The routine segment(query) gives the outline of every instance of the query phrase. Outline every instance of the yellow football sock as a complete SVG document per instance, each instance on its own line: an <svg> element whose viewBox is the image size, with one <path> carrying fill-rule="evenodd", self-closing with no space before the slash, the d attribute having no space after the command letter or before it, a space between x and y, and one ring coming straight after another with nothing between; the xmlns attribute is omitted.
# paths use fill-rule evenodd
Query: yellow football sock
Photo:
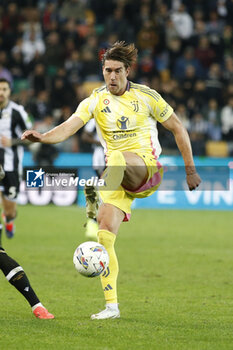
<svg viewBox="0 0 233 350"><path fill-rule="evenodd" d="M117 278L119 269L117 257L115 252L114 245L116 237L116 235L109 231L105 230L99 230L98 233L98 242L103 245L106 249L109 255L109 265L107 269L101 277L101 281L104 292L105 299L107 304L110 303L117 303Z"/></svg>
<svg viewBox="0 0 233 350"><path fill-rule="evenodd" d="M106 190L110 190L113 191L117 189L121 184L124 176L124 172L126 168L126 162L122 152L116 150L114 151L113 151L108 159L107 165L107 169L106 169L103 177L106 185Z"/></svg>

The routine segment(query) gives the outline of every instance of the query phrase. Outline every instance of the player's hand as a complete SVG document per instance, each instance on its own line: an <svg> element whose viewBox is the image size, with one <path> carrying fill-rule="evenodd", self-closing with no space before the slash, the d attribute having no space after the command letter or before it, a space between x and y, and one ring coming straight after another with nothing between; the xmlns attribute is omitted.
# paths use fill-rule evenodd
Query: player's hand
<svg viewBox="0 0 233 350"><path fill-rule="evenodd" d="M22 134L21 138L22 142L24 140L28 140L32 142L42 142L42 134L34 130L27 130Z"/></svg>
<svg viewBox="0 0 233 350"><path fill-rule="evenodd" d="M201 179L199 175L196 172L192 174L187 174L186 176L186 180L190 191L194 190L198 187L201 182Z"/></svg>
<svg viewBox="0 0 233 350"><path fill-rule="evenodd" d="M12 146L12 142L11 139L8 138L3 135L4 136L0 136L0 142L3 147L10 147Z"/></svg>

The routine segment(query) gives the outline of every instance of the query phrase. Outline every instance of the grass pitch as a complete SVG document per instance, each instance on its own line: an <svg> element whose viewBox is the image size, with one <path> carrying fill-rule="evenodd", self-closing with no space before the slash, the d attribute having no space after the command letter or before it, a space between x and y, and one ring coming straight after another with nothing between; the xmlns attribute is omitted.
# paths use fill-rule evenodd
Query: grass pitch
<svg viewBox="0 0 233 350"><path fill-rule="evenodd" d="M56 319L47 321L35 319L27 302L1 275L0 280L0 350L28 350L58 350L125 350L129 349L176 350L225 350L233 348L233 250L233 216L231 212L196 211L134 210L131 222L122 224L116 245L120 268L118 293L121 313L121 319L100 321L90 321L90 315L101 310L105 306L99 278L88 279L78 274L73 267L72 258L75 248L85 240L83 224L85 220L85 211L76 207L34 207L29 206L19 207L16 238L8 241L3 235L3 244L9 254L23 266L36 292L45 306L55 315Z"/></svg>

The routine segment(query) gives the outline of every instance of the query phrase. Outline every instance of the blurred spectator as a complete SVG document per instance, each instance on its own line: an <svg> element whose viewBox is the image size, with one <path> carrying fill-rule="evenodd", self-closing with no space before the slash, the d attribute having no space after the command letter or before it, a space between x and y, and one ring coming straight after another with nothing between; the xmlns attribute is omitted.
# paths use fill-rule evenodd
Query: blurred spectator
<svg viewBox="0 0 233 350"><path fill-rule="evenodd" d="M85 19L86 9L85 5L85 1L74 0L70 0L68 1L63 1L63 3L59 12L60 17L64 20L69 19L74 19L76 21L81 22Z"/></svg>
<svg viewBox="0 0 233 350"><path fill-rule="evenodd" d="M220 39L218 38L221 38L224 26L224 21L218 18L218 12L217 14L216 10L212 10L209 14L209 21L208 21L206 26L207 32L210 36L211 37L211 41L215 42L215 41Z"/></svg>
<svg viewBox="0 0 233 350"><path fill-rule="evenodd" d="M153 59L152 52L149 50L144 50L140 56L138 62L138 74L143 77L148 77L153 76L156 74L156 70L155 63Z"/></svg>
<svg viewBox="0 0 233 350"><path fill-rule="evenodd" d="M182 44L181 40L173 22L171 19L172 18L168 18L166 22L166 30L165 34L166 48L171 48L173 42L177 39L179 40L181 44Z"/></svg>
<svg viewBox="0 0 233 350"><path fill-rule="evenodd" d="M74 108L76 108L79 103L88 96L82 84L78 85L80 84L75 84L74 87L75 98L74 99L75 104Z"/></svg>
<svg viewBox="0 0 233 350"><path fill-rule="evenodd" d="M205 144L207 133L207 124L202 114L200 113L195 113L191 121L190 126L190 139L192 144L193 154L198 156L201 155L205 154Z"/></svg>
<svg viewBox="0 0 233 350"><path fill-rule="evenodd" d="M21 36L16 40L16 41L14 46L12 47L11 52L14 53L20 53L22 56L22 50L23 40Z"/></svg>
<svg viewBox="0 0 233 350"><path fill-rule="evenodd" d="M8 64L6 53L4 51L0 51L0 78L4 78L8 80L9 81L11 86L12 86L13 82L13 78L11 73L6 67Z"/></svg>
<svg viewBox="0 0 233 350"><path fill-rule="evenodd" d="M25 108L31 120L33 120L34 119L31 112L32 101L33 91L30 89L26 88L22 88L15 96L15 101L17 102L21 101L20 102Z"/></svg>
<svg viewBox="0 0 233 350"><path fill-rule="evenodd" d="M46 74L45 67L42 63L41 63L36 64L36 65L32 75L31 82L32 87L34 90L35 95L37 96L39 92L46 90L48 86Z"/></svg>
<svg viewBox="0 0 233 350"><path fill-rule="evenodd" d="M209 99L213 98L217 100L221 105L222 101L222 91L223 85L221 68L219 64L215 63L213 63L210 67L206 81L206 88L207 98Z"/></svg>
<svg viewBox="0 0 233 350"><path fill-rule="evenodd" d="M86 42L81 48L81 54L85 53L86 50L90 51L95 57L95 59L98 51L98 40L97 36L92 34L92 35L87 36L86 41Z"/></svg>
<svg viewBox="0 0 233 350"><path fill-rule="evenodd" d="M89 5L91 10L95 13L97 25L100 26L102 26L106 19L107 18L110 16L115 8L115 1L113 0L103 1L89 0Z"/></svg>
<svg viewBox="0 0 233 350"><path fill-rule="evenodd" d="M194 85L193 92L191 96L187 97L187 105L191 116L196 113L197 113L202 110L206 103L206 85L204 81L202 80L197 80Z"/></svg>
<svg viewBox="0 0 233 350"><path fill-rule="evenodd" d="M205 24L204 20L199 19L195 21L194 25L195 25L193 34L191 38L190 39L190 43L191 43L193 47L197 47L198 44L201 37L206 35L207 32L206 27L206 22Z"/></svg>
<svg viewBox="0 0 233 350"><path fill-rule="evenodd" d="M201 7L196 7L193 13L193 19L195 23L195 25L196 27L196 23L199 21L202 21L203 22L205 18L205 15L203 9L199 8Z"/></svg>
<svg viewBox="0 0 233 350"><path fill-rule="evenodd" d="M153 17L154 19L160 26L165 27L166 25L166 23L169 17L169 10L167 4L166 4L162 2L157 4L157 11L155 11L155 13ZM150 12L149 13L150 15Z"/></svg>
<svg viewBox="0 0 233 350"><path fill-rule="evenodd" d="M222 131L223 137L226 141L233 141L233 94L229 99L227 103L223 108L221 114Z"/></svg>
<svg viewBox="0 0 233 350"><path fill-rule="evenodd" d="M193 96L195 97L196 101L200 103L201 106L205 105L206 101L206 84L204 80L198 79L195 83L194 87Z"/></svg>
<svg viewBox="0 0 233 350"><path fill-rule="evenodd" d="M183 82L183 89L187 97L192 95L193 94L194 86L196 82L196 74L194 66L190 65L189 64L186 68L185 72L185 76Z"/></svg>
<svg viewBox="0 0 233 350"><path fill-rule="evenodd" d="M74 40L71 38L69 38L65 40L64 49L64 61L65 61L71 57L72 53L76 50L77 50Z"/></svg>
<svg viewBox="0 0 233 350"><path fill-rule="evenodd" d="M184 104L186 100L186 98L185 93L180 84L177 84L176 88L172 90L172 96L177 106L177 104Z"/></svg>
<svg viewBox="0 0 233 350"><path fill-rule="evenodd" d="M47 3L43 13L42 20L42 22L43 28L45 32L50 32L48 31L54 30L52 28L54 21L57 21L58 17L58 15L56 9L56 3L51 1Z"/></svg>
<svg viewBox="0 0 233 350"><path fill-rule="evenodd" d="M180 5L177 11L174 11L171 17L174 24L177 32L180 38L184 40L185 40L189 39L192 35L193 31L193 20L189 13L186 11L185 6L184 4L180 4Z"/></svg>
<svg viewBox="0 0 233 350"><path fill-rule="evenodd" d="M42 39L43 35L43 34L40 21L40 13L37 7L35 6L27 6L26 8L25 6L24 13L25 19L23 22L23 39L27 40L30 38L31 34L31 33L35 33L36 40L37 39Z"/></svg>
<svg viewBox="0 0 233 350"><path fill-rule="evenodd" d="M80 83L81 79L81 73L83 68L83 64L80 59L80 55L78 51L76 50L74 50L71 54L70 58L68 58L65 62L65 66L67 73L67 78L69 82L69 83L73 84L76 83Z"/></svg>
<svg viewBox="0 0 233 350"><path fill-rule="evenodd" d="M171 72L174 72L175 66L175 64L178 58L181 56L182 52L182 44L181 40L177 37L174 37L174 38L170 40L168 47L167 45L168 57L168 65Z"/></svg>
<svg viewBox="0 0 233 350"><path fill-rule="evenodd" d="M68 40L72 40L76 49L80 48L85 42L81 37L78 32L78 28L76 23L74 19L72 18L67 20L62 29L61 34L62 41L65 42Z"/></svg>
<svg viewBox="0 0 233 350"><path fill-rule="evenodd" d="M181 56L176 60L174 70L174 74L177 79L184 79L187 66L193 66L195 69L197 78L202 78L204 73L199 61L194 55L194 51L192 47L187 47L184 52L183 56Z"/></svg>
<svg viewBox="0 0 233 350"><path fill-rule="evenodd" d="M159 42L159 36L157 31L156 30L155 26L152 21L148 20L146 20L143 24L143 25L139 31L137 37L137 47L141 50L151 50L156 52L156 47L158 46Z"/></svg>
<svg viewBox="0 0 233 350"><path fill-rule="evenodd" d="M190 121L187 110L186 106L183 104L179 104L176 108L176 113L179 118L188 131L190 130Z"/></svg>
<svg viewBox="0 0 233 350"><path fill-rule="evenodd" d="M2 27L1 34L3 34L4 38L4 49L9 50L9 52L15 43L16 38L17 40L18 28L19 24L23 22L23 18L20 14L19 9L16 3L17 2L10 2L7 6L7 8L3 15L2 20Z"/></svg>
<svg viewBox="0 0 233 350"><path fill-rule="evenodd" d="M195 51L195 55L196 57L200 62L204 68L209 68L212 62L213 64L214 59L216 56L214 50L210 47L210 43L208 37L206 36L201 36L199 39L198 46Z"/></svg>
<svg viewBox="0 0 233 350"><path fill-rule="evenodd" d="M218 0L217 3L217 12L220 18L224 18L224 19L226 18L228 13L227 6L226 6L227 4L227 0Z"/></svg>
<svg viewBox="0 0 233 350"><path fill-rule="evenodd" d="M204 117L207 122L207 133L208 139L215 141L217 141L221 140L222 135L221 134L221 127L220 110L217 101L214 99L210 99L207 107L203 109Z"/></svg>
<svg viewBox="0 0 233 350"><path fill-rule="evenodd" d="M94 54L92 50L88 49L86 49L86 50L82 52L82 56L83 66L86 68L82 70L81 75L83 80L94 81L96 81L101 80L101 76L102 76L100 64L96 58L96 54Z"/></svg>
<svg viewBox="0 0 233 350"><path fill-rule="evenodd" d="M10 71L11 71L14 80L20 79L24 79L26 74L26 71L25 66L23 61L23 57L21 52L17 50L11 52L11 56L9 62Z"/></svg>
<svg viewBox="0 0 233 350"><path fill-rule="evenodd" d="M231 23L232 25L233 11L233 1L231 0L227 0L226 6L227 8L227 19L229 24Z"/></svg>
<svg viewBox="0 0 233 350"><path fill-rule="evenodd" d="M64 79L58 76L54 78L53 87L50 96L50 102L52 109L60 109L65 105L72 105L72 104L74 100L74 92L71 85L67 83L66 83Z"/></svg>
<svg viewBox="0 0 233 350"><path fill-rule="evenodd" d="M79 150L79 143L78 134L75 134L68 139L63 142L61 143L63 144L58 145L59 149L64 152L78 152ZM70 107L71 106L65 105L62 108L62 113L59 119L57 124L59 125L61 123L65 121L71 116L72 112L72 111ZM80 135L80 132L79 133Z"/></svg>
<svg viewBox="0 0 233 350"><path fill-rule="evenodd" d="M233 30L232 26L228 25L224 27L222 39L222 43L223 51L224 55L227 55L232 56L233 54Z"/></svg>
<svg viewBox="0 0 233 350"><path fill-rule="evenodd" d="M233 57L229 56L225 56L224 67L223 72L223 76L224 80L229 81L227 82L232 81L233 83Z"/></svg>
<svg viewBox="0 0 233 350"><path fill-rule="evenodd" d="M23 58L24 62L28 64L30 62L37 56L37 57L43 55L45 52L45 45L42 39L38 37L36 37L36 33L33 29L29 34L29 38L28 39L24 39L22 43L22 50Z"/></svg>
<svg viewBox="0 0 233 350"><path fill-rule="evenodd" d="M6 11L3 16L2 21L3 24L2 29L5 32L10 32L16 34L17 32L17 27L20 22L22 22L23 18L22 17L19 13L19 10L17 4L14 2L8 3Z"/></svg>
<svg viewBox="0 0 233 350"><path fill-rule="evenodd" d="M119 7L116 7L112 15L108 17L105 23L105 29L106 33L113 33L117 34L119 40L123 40L130 41L132 40L132 29L127 20L124 16L124 13L123 8L118 6Z"/></svg>
<svg viewBox="0 0 233 350"><path fill-rule="evenodd" d="M61 66L63 65L64 53L64 51L62 43L60 42L60 38L59 34L55 32L51 32L48 36L47 38L46 47L46 51L44 56L43 59L45 63L48 67L49 74L53 75L56 73L56 69Z"/></svg>
<svg viewBox="0 0 233 350"><path fill-rule="evenodd" d="M47 91L46 90L38 92L38 95L35 100L31 105L30 107L30 111L34 119L36 125L36 122L42 122L45 117L46 116L51 114L51 106L49 100L49 95Z"/></svg>

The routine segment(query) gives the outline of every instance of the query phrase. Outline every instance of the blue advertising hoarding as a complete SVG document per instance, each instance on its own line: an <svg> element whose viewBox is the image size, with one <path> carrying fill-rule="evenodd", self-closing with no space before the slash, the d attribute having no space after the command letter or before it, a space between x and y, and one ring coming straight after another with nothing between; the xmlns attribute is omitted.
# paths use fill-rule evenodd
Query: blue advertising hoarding
<svg viewBox="0 0 233 350"><path fill-rule="evenodd" d="M233 158L217 158L195 157L195 164L202 178L202 184L197 191L188 191L185 179L185 174L182 157L166 156L160 156L160 162L164 168L164 178L162 184L161 189L151 196L144 199L136 199L133 204L133 208L153 208L176 209L200 209L223 210L233 210ZM62 193L58 190L53 193L51 191L37 192L25 192L22 184L22 190L18 200L22 204L30 203L44 205L52 201L55 205L69 205L75 202L80 206L85 206L85 199L82 189L78 191L78 196L76 191L67 191ZM76 168L80 177L89 178L95 174L91 167L92 161L92 155L84 153L61 153L56 160L54 166L61 168ZM25 152L23 165L28 168L33 167L34 163L29 152Z"/></svg>
<svg viewBox="0 0 233 350"><path fill-rule="evenodd" d="M212 181L209 190L205 185L205 188L194 191L182 190L179 189L163 190L158 191L148 198L142 199L136 199L133 205L134 208L155 208L178 209L200 209L223 210L233 210L233 158L217 158L195 157L195 164L198 170L205 169L205 173L202 177L202 181L206 183L205 180L206 169L212 169L217 173L219 169L224 171L224 181L227 180L227 188L220 179L218 182L218 173L216 176L216 180ZM183 161L181 157L168 157L164 156L159 159L163 166L178 166L183 168ZM185 173L183 170L183 181L185 184Z"/></svg>

